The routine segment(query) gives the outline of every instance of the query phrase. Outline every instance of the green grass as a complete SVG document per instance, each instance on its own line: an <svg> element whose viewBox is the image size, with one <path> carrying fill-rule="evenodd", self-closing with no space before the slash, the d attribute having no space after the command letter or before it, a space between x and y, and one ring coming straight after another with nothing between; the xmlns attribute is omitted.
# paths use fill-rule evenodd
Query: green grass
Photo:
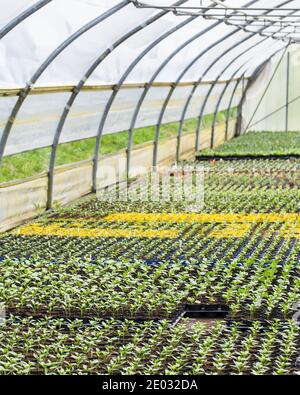
<svg viewBox="0 0 300 395"><path fill-rule="evenodd" d="M48 170L50 158L51 148L49 147L28 152L10 156L4 158L0 165L0 183L21 179L34 176ZM57 153L56 166L65 165L93 158L94 150L95 138L91 138L60 145ZM105 155L114 153L127 147L128 135L128 131L124 131L117 133L103 136L101 150L101 155ZM134 145L138 145L147 142L153 141L155 134L155 126L136 129L134 135ZM162 125L160 139L177 136L178 131L178 122ZM190 119L185 121L183 129L183 133L190 133L195 132L197 124L197 119ZM203 128L209 127L214 117L210 114L204 117ZM218 122L224 122L226 118L226 112L220 112L217 117ZM235 113L235 109L229 114L233 117Z"/></svg>
<svg viewBox="0 0 300 395"><path fill-rule="evenodd" d="M213 149L204 150L197 155L200 157L226 157L235 156L239 157L246 156L277 156L300 155L300 132L251 132L227 142L220 146Z"/></svg>

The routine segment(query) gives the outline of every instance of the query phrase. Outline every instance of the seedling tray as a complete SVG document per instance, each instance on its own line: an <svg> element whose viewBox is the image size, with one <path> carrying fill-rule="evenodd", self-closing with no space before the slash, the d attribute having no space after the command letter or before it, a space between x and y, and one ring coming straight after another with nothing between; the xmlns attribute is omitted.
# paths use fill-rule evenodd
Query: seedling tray
<svg viewBox="0 0 300 395"><path fill-rule="evenodd" d="M223 319L227 317L230 313L230 310L228 306L220 304L203 305L197 304L193 304L195 305L186 305L184 316L183 318L204 319Z"/></svg>
<svg viewBox="0 0 300 395"><path fill-rule="evenodd" d="M260 159L269 160L282 160L295 159L300 158L300 154L292 154L288 155L236 155L220 156L216 155L212 156L206 156L196 155L196 160L199 161L222 161L220 160L227 161L250 160L262 160Z"/></svg>

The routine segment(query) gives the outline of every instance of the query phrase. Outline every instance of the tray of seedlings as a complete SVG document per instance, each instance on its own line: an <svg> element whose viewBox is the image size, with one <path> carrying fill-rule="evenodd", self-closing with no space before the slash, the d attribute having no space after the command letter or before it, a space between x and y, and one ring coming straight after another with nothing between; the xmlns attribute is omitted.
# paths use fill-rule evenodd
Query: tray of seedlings
<svg viewBox="0 0 300 395"><path fill-rule="evenodd" d="M252 160L267 160L300 159L300 132L250 132L239 137L229 141L218 147L201 151L196 154L196 160L201 161L217 161L221 160L225 161Z"/></svg>
<svg viewBox="0 0 300 395"><path fill-rule="evenodd" d="M238 261L230 262L219 261L212 264L208 261L190 263L184 262L163 263L155 265L149 265L142 261L125 261L99 260L93 263L79 260L50 262L37 258L15 260L8 258L2 261L0 273L0 297L8 312L24 316L40 316L44 315L67 318L104 318L157 319L167 318L172 319L184 311L186 304L197 304L208 305L221 304L229 307L231 319L252 319L291 318L293 314L292 305L300 299L300 279L297 258L292 253L284 265L274 261L247 259L241 265Z"/></svg>
<svg viewBox="0 0 300 395"><path fill-rule="evenodd" d="M194 374L200 375L207 374L278 374L297 374L300 336L299 328L292 322L271 321L268 326L256 321L246 325L242 322L218 322L210 328L198 321L191 326L187 320L183 319L174 327L167 321L138 323L133 321L103 320L91 320L87 323L80 320L71 321L46 317L40 320L10 316L4 325L0 326L0 370L2 374Z"/></svg>

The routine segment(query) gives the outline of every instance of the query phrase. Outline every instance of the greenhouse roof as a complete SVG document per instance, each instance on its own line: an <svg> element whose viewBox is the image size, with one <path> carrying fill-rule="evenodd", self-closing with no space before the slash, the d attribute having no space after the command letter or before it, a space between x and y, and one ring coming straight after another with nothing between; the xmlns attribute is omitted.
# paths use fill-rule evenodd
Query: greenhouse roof
<svg viewBox="0 0 300 395"><path fill-rule="evenodd" d="M218 1L200 0L180 1L152 1L144 2L127 0L123 1L113 0L43 0L37 1L21 0L0 4L0 14L1 62L0 71L1 89L16 89L27 85L34 86L72 85L83 79L85 84L113 84L119 81L124 66L141 56L142 51L148 49L148 53L122 82L135 83L146 82L171 49L181 55L166 65L157 76L156 81L175 81L178 73L202 50L210 51L187 71L183 79L189 81L200 65L208 64L213 58L232 47L230 51L224 54L224 60L210 70L209 78L216 77L221 70L225 60L232 58L248 46L253 49L235 62L226 72L227 78L247 59L247 73L279 49L290 43L297 42L299 38L300 18L299 1L260 0L244 1L238 0ZM268 39L262 42L262 37Z"/></svg>

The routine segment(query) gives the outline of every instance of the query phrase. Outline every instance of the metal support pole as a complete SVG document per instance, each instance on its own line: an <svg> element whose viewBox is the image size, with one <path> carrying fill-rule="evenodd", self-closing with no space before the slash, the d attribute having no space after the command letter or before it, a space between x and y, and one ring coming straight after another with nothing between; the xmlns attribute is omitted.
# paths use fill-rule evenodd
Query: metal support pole
<svg viewBox="0 0 300 395"><path fill-rule="evenodd" d="M286 114L285 127L285 131L288 132L289 128L289 99L290 81L290 52L288 52L287 55L287 72L286 91Z"/></svg>
<svg viewBox="0 0 300 395"><path fill-rule="evenodd" d="M242 88L242 97L244 97L246 93L246 90L248 86L244 86L246 85L243 83ZM241 103L241 107L239 107L240 112L242 115L243 104L243 100ZM240 117L236 118L239 119L242 121L242 118Z"/></svg>
<svg viewBox="0 0 300 395"><path fill-rule="evenodd" d="M127 5L135 2L131 0L121 2L103 14L84 26L65 41L54 51L40 67L26 86L21 92L19 97L14 107L3 132L0 142L0 162L4 154L9 135L15 120L25 100L32 90L34 85L46 69L60 53L64 51L70 44L83 34L107 18L123 8ZM145 27L145 22L122 37L110 48L103 53L93 64L75 88L62 114L53 142L49 172L49 187L48 200L50 209L52 202L54 169L56 153L61 133L70 110L77 96L81 90L87 79L108 55L118 46L134 34ZM160 72L177 53L187 45L203 35L206 32L200 32L186 42L184 46L180 47L164 62L162 67L158 69L154 78L150 83L145 85L144 96L139 102L131 126L128 142L127 171L129 175L130 163L130 156L131 152L134 127L142 104L146 96L154 81ZM53 0L44 0L36 4L36 7L40 5L39 9ZM37 10L34 11L32 6L32 13L28 13L29 9L23 15L24 19ZM220 21L209 27L207 31L224 22ZM249 2L246 6L256 3L258 0ZM180 146L180 134L178 134L178 146ZM108 115L112 102L109 105L107 113L105 117ZM100 133L99 146L101 139L101 131ZM184 1L180 1L176 3L184 3ZM125 82L122 81L120 86ZM291 2L287 1L283 4ZM165 14L165 11L160 14ZM258 35L258 32L253 33ZM5 30L3 29L0 34Z"/></svg>
<svg viewBox="0 0 300 395"><path fill-rule="evenodd" d="M217 115L219 111L220 106L223 98L230 84L231 83L226 83L221 93L217 102L213 117L212 129L211 144L211 148L215 147L214 146L214 138L217 121ZM240 81L244 81L244 74L243 74L240 79L236 82L235 86L237 87L240 82ZM244 63L241 68L239 68L237 72L236 71L232 77L232 78L244 67L246 63ZM225 128L225 141L227 141L227 132Z"/></svg>

